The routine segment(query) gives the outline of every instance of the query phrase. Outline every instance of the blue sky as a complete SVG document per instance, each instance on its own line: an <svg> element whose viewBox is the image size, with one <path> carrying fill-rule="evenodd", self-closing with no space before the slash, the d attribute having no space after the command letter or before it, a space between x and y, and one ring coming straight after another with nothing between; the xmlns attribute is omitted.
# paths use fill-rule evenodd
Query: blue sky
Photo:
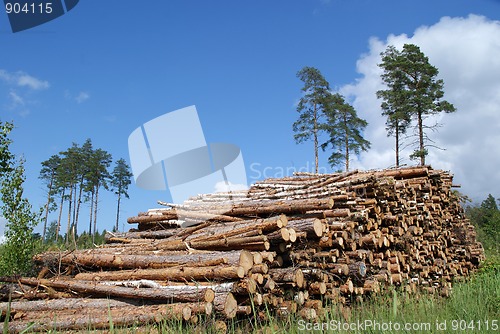
<svg viewBox="0 0 500 334"><path fill-rule="evenodd" d="M124 158L129 161L127 141L132 131L144 123L167 112L196 104L207 142L233 143L241 148L250 184L259 178L275 176L301 168L312 171L313 149L310 143L295 145L291 126L298 116L295 107L300 95L301 82L296 78L296 72L305 66L313 66L321 71L334 89L340 91L369 123L365 135L372 143L372 150L352 160L353 169L385 168L393 164L392 139L385 136L384 123L374 92L380 88L378 56L389 43L400 47L405 43L418 44L445 81L445 97L457 107L457 113L440 118L444 125L433 137L447 151L432 151L428 160L434 167L451 170L464 193L479 201L491 193L498 198L500 152L499 147L500 63L500 1L487 0L353 1L320 0L284 1L116 1L82 0L71 12L44 25L18 33L11 33L6 14L0 12L0 120L15 122L13 152L25 157L27 171L26 194L35 206L44 205L44 191L38 177L41 162L70 146L73 141L80 144L90 137L95 145L111 153L115 159ZM131 184L130 199L123 202L122 219L158 205L155 201L169 199L168 193L142 190ZM114 222L115 204L112 195L104 195L101 203L100 228L110 229ZM320 164L328 169L327 152L321 155Z"/></svg>

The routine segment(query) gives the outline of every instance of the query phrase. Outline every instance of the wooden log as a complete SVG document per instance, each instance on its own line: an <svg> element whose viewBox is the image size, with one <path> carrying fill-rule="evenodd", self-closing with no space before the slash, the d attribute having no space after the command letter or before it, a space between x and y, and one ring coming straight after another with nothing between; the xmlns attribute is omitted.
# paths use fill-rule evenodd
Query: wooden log
<svg viewBox="0 0 500 334"><path fill-rule="evenodd" d="M49 287L54 289L71 290L84 295L105 296L110 296L122 298L160 300L168 300L182 302L211 302L210 298L205 297L211 292L207 292L208 289L187 286L174 289L172 287L150 288L143 288L139 289L106 285L91 282L74 280L54 280L27 278L10 279L11 281L33 286L42 286ZM4 282L9 281L8 277L3 279Z"/></svg>
<svg viewBox="0 0 500 334"><path fill-rule="evenodd" d="M196 241L203 240L214 240L222 238L228 238L238 236L251 231L261 231L261 233L266 233L278 230L285 227L288 221L287 217L284 215L279 215L272 217L263 219L243 220L235 223L213 224L197 231L183 240L189 241L196 240Z"/></svg>
<svg viewBox="0 0 500 334"><path fill-rule="evenodd" d="M301 269L291 268L270 268L268 273L273 280L278 283L294 283L300 288L304 287L305 282L303 273Z"/></svg>
<svg viewBox="0 0 500 334"><path fill-rule="evenodd" d="M85 251L77 251L69 253L49 252L38 254L33 259L38 263L49 265L53 267L57 267L61 264L87 267L127 269L138 268L162 268L183 265L187 266L200 265L204 263L223 264L234 266L243 266L247 271L253 266L253 258L252 254L244 250L221 252L214 251L208 252L188 252L158 253L145 255L139 254L120 254L104 253L99 249L92 249Z"/></svg>
<svg viewBox="0 0 500 334"><path fill-rule="evenodd" d="M235 317L238 311L238 306L237 302L232 293L226 293L220 292L222 293L217 293L213 302L215 310L220 313L224 315L227 319L231 319Z"/></svg>
<svg viewBox="0 0 500 334"><path fill-rule="evenodd" d="M323 212L325 217L328 218L340 218L347 217L351 215L350 209L348 208L336 208L334 209L328 210L324 210Z"/></svg>
<svg viewBox="0 0 500 334"><path fill-rule="evenodd" d="M378 280L365 280L363 283L363 287L365 291L373 293L377 293L380 292L380 284Z"/></svg>
<svg viewBox="0 0 500 334"><path fill-rule="evenodd" d="M308 218L304 219L299 219L289 220L288 224L288 228L293 228L297 232L306 232L308 237L317 238L323 236L323 225L320 219L314 218Z"/></svg>
<svg viewBox="0 0 500 334"><path fill-rule="evenodd" d="M308 290L310 294L315 295L324 295L327 291L327 287L325 282L313 282L309 284Z"/></svg>
<svg viewBox="0 0 500 334"><path fill-rule="evenodd" d="M127 222L130 224L138 223L165 222L170 220L175 221L177 220L177 214L173 209L172 212L165 212L164 214L160 215L153 215L139 216L131 217L127 218ZM180 224L174 223L171 224L177 226Z"/></svg>
<svg viewBox="0 0 500 334"><path fill-rule="evenodd" d="M27 300L19 301L14 301L10 303L11 312L31 312L52 311L65 310L69 309L73 310L77 310L89 308L96 309L104 309L118 307L138 306L144 304L135 300L125 300L102 298L62 298L60 299L37 300L25 301ZM2 302L0 305L0 314L5 314L9 306L9 302Z"/></svg>
<svg viewBox="0 0 500 334"><path fill-rule="evenodd" d="M351 280L349 280L347 281L339 287L341 293L342 292L344 294L348 294L348 295L353 293L354 291L354 286Z"/></svg>
<svg viewBox="0 0 500 334"><path fill-rule="evenodd" d="M141 269L114 271L106 271L96 272L80 273L75 276L76 280L93 281L134 280L140 279L155 280L187 281L192 280L222 280L243 278L248 273L242 266L222 266L200 267L190 267L182 266L180 267L175 267L156 269Z"/></svg>
<svg viewBox="0 0 500 334"><path fill-rule="evenodd" d="M112 319L113 325L121 327L130 326L135 324L140 325L146 323L159 322L166 318L169 319L190 320L192 312L191 308L196 306L188 304L178 303L176 304L168 304L137 307L124 307L110 308L109 311L104 312L100 309L96 310L89 308L72 310L65 313L59 313L55 320L53 313L38 313L35 317L28 320L19 321L19 320L8 322L8 333L17 333L24 332L26 328L30 328L30 331L37 332L43 332L56 330L61 331L90 330L88 329L106 329L110 328L110 319Z"/></svg>
<svg viewBox="0 0 500 334"><path fill-rule="evenodd" d="M193 210L189 210L189 207L185 209L172 209L164 210L157 213L159 214L150 213L133 217L129 217L126 221L130 224L137 223L143 224L144 223L152 223L170 221L168 220L176 221L180 220L185 221L189 221L198 223L202 223L206 221L232 222L242 220L241 218L224 215L219 212L210 213L206 212L198 212ZM179 225L182 223L172 223L172 225Z"/></svg>
<svg viewBox="0 0 500 334"><path fill-rule="evenodd" d="M245 201L226 206L219 205L218 207L216 206L198 205L198 206L193 205L183 208L189 210L199 210L211 214L222 214L232 216L259 215L294 214L292 213L304 213L311 210L328 209L332 208L334 203L333 199L328 198L326 199L314 199L292 200L279 200ZM171 205L168 202L163 204Z"/></svg>
<svg viewBox="0 0 500 334"><path fill-rule="evenodd" d="M365 263L360 261L361 262L352 263L348 265L349 271L349 275L355 277L359 278L363 278L366 276L367 270Z"/></svg>
<svg viewBox="0 0 500 334"><path fill-rule="evenodd" d="M167 230L141 231L121 232L123 233L117 232L111 232L107 231L105 235L105 242L112 242L116 238L125 240L130 239L162 239L171 237L176 235L181 230L177 229L169 229Z"/></svg>

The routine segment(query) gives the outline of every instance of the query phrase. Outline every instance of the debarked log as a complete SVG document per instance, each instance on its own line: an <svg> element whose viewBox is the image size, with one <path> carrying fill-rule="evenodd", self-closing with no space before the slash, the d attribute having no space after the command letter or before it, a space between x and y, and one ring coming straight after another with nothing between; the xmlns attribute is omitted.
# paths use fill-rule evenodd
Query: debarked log
<svg viewBox="0 0 500 334"><path fill-rule="evenodd" d="M313 210L331 209L334 204L334 200L331 198L324 198L320 199L287 200L251 200L235 203L232 205L208 206L204 204L187 206L180 209L195 210L199 210L211 214L221 214L232 216L242 216L249 215L253 216L258 215L273 215L280 214L303 213ZM170 205L167 202L162 204Z"/></svg>

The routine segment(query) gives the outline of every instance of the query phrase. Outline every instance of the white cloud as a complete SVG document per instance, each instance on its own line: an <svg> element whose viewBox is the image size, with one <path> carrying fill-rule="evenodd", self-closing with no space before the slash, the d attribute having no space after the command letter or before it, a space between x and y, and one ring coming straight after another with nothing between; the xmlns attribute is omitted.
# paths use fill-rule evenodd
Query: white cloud
<svg viewBox="0 0 500 334"><path fill-rule="evenodd" d="M21 106L25 105L25 102L23 98L15 92L14 91L10 91L9 93L9 97L10 97L12 103L12 107Z"/></svg>
<svg viewBox="0 0 500 334"><path fill-rule="evenodd" d="M90 95L86 92L81 91L75 98L76 102L79 103L79 104L84 102L90 98Z"/></svg>
<svg viewBox="0 0 500 334"><path fill-rule="evenodd" d="M28 116L31 112L29 106L38 102L33 99L33 92L48 89L50 86L49 81L41 80L21 71L15 72L10 72L0 69L0 83L4 82L10 90L7 96L7 103L6 107L9 109L14 110L23 117Z"/></svg>
<svg viewBox="0 0 500 334"><path fill-rule="evenodd" d="M18 87L19 86L26 86L32 89L36 90L40 90L49 88L50 85L49 85L48 81L43 81L29 75L22 73L18 74L18 75L16 79Z"/></svg>
<svg viewBox="0 0 500 334"><path fill-rule="evenodd" d="M71 100L76 102L76 103L80 104L86 101L90 98L90 94L88 92L82 91L77 94L78 95L73 95L69 90L65 90L64 95L64 96L67 100Z"/></svg>
<svg viewBox="0 0 500 334"><path fill-rule="evenodd" d="M27 87L34 90L42 90L50 87L49 81L41 80L21 71L11 73L0 69L0 79L1 79L11 85L22 87Z"/></svg>
<svg viewBox="0 0 500 334"><path fill-rule="evenodd" d="M369 41L369 53L361 57L357 63L357 70L363 76L353 84L342 87L341 93L350 97L360 116L370 122L364 135L372 144L372 149L352 163L353 168L383 168L394 165L394 138L386 136L385 119L381 116L380 103L375 94L377 90L384 89L380 78L381 70L377 65L380 61L380 54L389 44L401 48L404 43L416 44L429 59L430 63L439 69L439 78L444 79L445 99L454 104L457 109L457 113L441 115L437 118L443 125L439 132L429 134L437 145L446 149L445 151L431 149L427 161L435 168L450 170L455 176L454 182L462 185L462 191L476 200L483 200L489 192L499 196L500 174L500 113L500 22L489 20L483 16L471 15L466 18L457 18L443 17L436 25L419 27L411 37L404 35L390 35L385 42L375 38ZM408 149L401 153L403 163L416 164L407 157L411 150Z"/></svg>

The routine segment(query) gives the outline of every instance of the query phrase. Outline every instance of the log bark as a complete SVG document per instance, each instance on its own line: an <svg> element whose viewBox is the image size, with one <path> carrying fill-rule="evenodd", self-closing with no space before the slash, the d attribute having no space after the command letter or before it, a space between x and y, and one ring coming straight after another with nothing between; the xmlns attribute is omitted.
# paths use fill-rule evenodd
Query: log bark
<svg viewBox="0 0 500 334"><path fill-rule="evenodd" d="M236 315L238 310L238 306L237 301L234 297L232 293L228 292L228 293L221 292L216 294L214 301L213 300L214 307L218 312L224 315L228 319L233 319Z"/></svg>
<svg viewBox="0 0 500 334"><path fill-rule="evenodd" d="M288 224L288 228L292 228L297 232L306 232L308 237L317 238L323 236L323 224L320 219L312 218L308 218L304 219L299 219L289 220Z"/></svg>
<svg viewBox="0 0 500 334"><path fill-rule="evenodd" d="M147 255L137 254L120 254L104 253L99 249L85 251L77 251L69 253L49 252L39 254L34 257L34 260L39 263L56 267L61 264L68 265L74 265L92 268L115 268L119 269L146 268L162 268L178 266L182 265L187 266L200 265L204 263L223 264L234 266L243 266L247 271L253 266L253 255L245 250L221 252L214 251L194 252L152 253Z"/></svg>
<svg viewBox="0 0 500 334"><path fill-rule="evenodd" d="M86 295L115 297L137 299L162 300L184 302L211 302L210 298L206 298L207 293L207 289L196 287L184 287L173 289L172 287L152 288L144 288L138 289L99 284L94 282L71 280L54 280L26 278L12 279L20 283L32 286L43 286L55 289L70 290Z"/></svg>
<svg viewBox="0 0 500 334"><path fill-rule="evenodd" d="M175 267L156 269L141 269L100 272L79 273L74 278L78 280L91 281L133 280L142 279L153 280L176 281L205 280L217 280L215 281L236 279L245 277L247 272L243 267L227 266L195 267L188 267L182 266L180 267Z"/></svg>
<svg viewBox="0 0 500 334"><path fill-rule="evenodd" d="M114 307L105 312L100 309L89 308L68 310L68 312L60 313L55 319L52 313L35 314L29 320L17 321L9 323L8 328L8 333L19 333L30 327L30 331L38 332L42 332L55 330L60 331L98 329L106 329L110 328L111 322L116 326L122 327L134 325L142 325L146 323L156 322L160 322L164 319L168 319L189 320L193 313L192 309L198 310L207 308L205 304L181 304L168 304L137 307ZM209 305L207 309L211 309Z"/></svg>
<svg viewBox="0 0 500 334"><path fill-rule="evenodd" d="M268 273L273 280L278 283L294 283L300 288L304 287L305 284L304 275L301 269L289 268L271 268Z"/></svg>

